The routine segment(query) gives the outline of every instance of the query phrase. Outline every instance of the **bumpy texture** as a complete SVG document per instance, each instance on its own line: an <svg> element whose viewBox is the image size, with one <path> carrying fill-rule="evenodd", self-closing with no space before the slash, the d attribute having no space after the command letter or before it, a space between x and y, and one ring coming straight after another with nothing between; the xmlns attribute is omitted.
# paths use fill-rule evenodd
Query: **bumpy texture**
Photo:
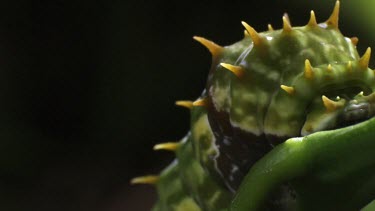
<svg viewBox="0 0 375 211"><path fill-rule="evenodd" d="M337 1L331 17L325 23L317 24L313 10L308 25L300 27L292 27L287 16L283 16L283 30L274 30L269 25L269 31L259 33L246 23L242 22L246 30L244 39L230 46L222 47L201 37L193 37L209 49L213 57L206 88L200 98L194 102L178 100L175 104L191 108L191 129L187 136L179 143L167 143L156 145L154 149L163 149L176 151L177 158L161 175L136 178L133 183L156 183L160 199L155 206L154 210L252 210L335 209L348 210L361 208L375 197L375 185L371 182L375 175L369 168L375 166L375 161L371 155L375 150L371 138L374 134L369 128L375 126L371 118L375 115L375 78L374 71L368 67L371 51L369 47L361 58L356 49L357 38L345 38L338 29L339 2ZM342 204L342 200L349 199L353 191L359 191L358 198L347 204ZM348 156L343 153L352 150L358 153L354 162L347 160ZM353 175L361 178L366 177L370 182L350 182ZM359 134L357 142L352 146L354 139L352 134ZM345 127L359 122L365 122L355 127ZM343 185L349 188L336 193ZM361 144L371 147L365 149Z"/></svg>

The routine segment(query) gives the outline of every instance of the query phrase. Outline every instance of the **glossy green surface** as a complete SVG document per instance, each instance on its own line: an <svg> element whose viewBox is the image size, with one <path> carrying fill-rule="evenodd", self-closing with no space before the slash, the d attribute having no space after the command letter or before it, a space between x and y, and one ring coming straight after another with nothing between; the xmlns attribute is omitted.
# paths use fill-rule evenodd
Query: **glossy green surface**
<svg viewBox="0 0 375 211"><path fill-rule="evenodd" d="M253 167L244 180L231 206L231 210L261 210L264 203L270 193L281 184L286 182L290 182L297 192L297 196L298 210L357 210L363 207L375 198L375 118L360 124L332 131L320 132L301 138L293 138L278 146L258 162Z"/></svg>

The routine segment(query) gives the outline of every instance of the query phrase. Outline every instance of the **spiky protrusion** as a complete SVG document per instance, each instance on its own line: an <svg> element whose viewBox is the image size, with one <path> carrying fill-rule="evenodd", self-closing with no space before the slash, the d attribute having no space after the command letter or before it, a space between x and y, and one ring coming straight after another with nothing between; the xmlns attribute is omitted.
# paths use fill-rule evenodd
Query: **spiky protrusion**
<svg viewBox="0 0 375 211"><path fill-rule="evenodd" d="M360 58L359 63L359 64L362 69L366 69L368 67L371 55L371 49L369 46L366 51L362 57Z"/></svg>
<svg viewBox="0 0 375 211"><path fill-rule="evenodd" d="M206 98L201 98L203 99L199 99L193 102L193 106L205 106L203 107L208 106L208 99Z"/></svg>
<svg viewBox="0 0 375 211"><path fill-rule="evenodd" d="M296 92L295 91L294 87L290 87L285 85L282 85L280 86L281 88L282 89L289 94L292 95Z"/></svg>
<svg viewBox="0 0 375 211"><path fill-rule="evenodd" d="M274 29L271 24L268 24L267 27L268 27L268 31L274 31Z"/></svg>
<svg viewBox="0 0 375 211"><path fill-rule="evenodd" d="M331 64L328 64L327 69L328 72L332 72L333 70L333 68Z"/></svg>
<svg viewBox="0 0 375 211"><path fill-rule="evenodd" d="M359 41L360 40L356 37L351 37L350 39L353 45L356 46L357 46L357 45Z"/></svg>
<svg viewBox="0 0 375 211"><path fill-rule="evenodd" d="M362 97L364 96L364 92L362 91L358 93L357 96Z"/></svg>
<svg viewBox="0 0 375 211"><path fill-rule="evenodd" d="M285 14L282 18L283 22L283 31L286 32L290 32L292 31L292 27L290 23L289 19Z"/></svg>
<svg viewBox="0 0 375 211"><path fill-rule="evenodd" d="M313 10L311 10L310 13L310 17L309 21L307 25L313 27L319 25L317 23L315 14Z"/></svg>
<svg viewBox="0 0 375 211"><path fill-rule="evenodd" d="M248 34L247 30L244 30L244 37L250 37L249 32Z"/></svg>
<svg viewBox="0 0 375 211"><path fill-rule="evenodd" d="M155 150L162 150L173 151L173 152L177 150L180 145L180 143L176 142L168 142L164 143L157 144L152 148Z"/></svg>
<svg viewBox="0 0 375 211"><path fill-rule="evenodd" d="M312 79L314 75L313 70L313 68L309 60L307 58L305 61L305 67L304 74L305 78L310 79Z"/></svg>
<svg viewBox="0 0 375 211"><path fill-rule="evenodd" d="M326 24L335 27L333 28L338 28L339 13L340 7L340 1L336 1L336 2L335 6L331 15L326 22Z"/></svg>
<svg viewBox="0 0 375 211"><path fill-rule="evenodd" d="M339 108L342 104L331 100L324 95L322 95L322 100L325 107L329 112L334 111Z"/></svg>
<svg viewBox="0 0 375 211"><path fill-rule="evenodd" d="M239 78L240 78L244 75L245 71L243 67L239 66L237 66L225 63L220 63L220 65L224 67L226 69L230 71L234 74Z"/></svg>
<svg viewBox="0 0 375 211"><path fill-rule="evenodd" d="M223 47L209 40L202 37L196 36L194 36L193 39L197 41L203 45L209 50L213 57L220 55L223 50Z"/></svg>
<svg viewBox="0 0 375 211"><path fill-rule="evenodd" d="M177 101L174 103L178 106L184 107L190 109L193 107L193 102L191 101L183 100L179 100L181 101Z"/></svg>
<svg viewBox="0 0 375 211"><path fill-rule="evenodd" d="M145 176L137 177L132 179L130 182L132 184L148 184L152 185L156 184L159 180L159 176L155 175L147 175Z"/></svg>
<svg viewBox="0 0 375 211"><path fill-rule="evenodd" d="M245 28L249 34L254 44L254 46L258 46L261 45L262 41L262 38L261 37L255 29L246 23L246 22L243 21L241 22L242 24Z"/></svg>

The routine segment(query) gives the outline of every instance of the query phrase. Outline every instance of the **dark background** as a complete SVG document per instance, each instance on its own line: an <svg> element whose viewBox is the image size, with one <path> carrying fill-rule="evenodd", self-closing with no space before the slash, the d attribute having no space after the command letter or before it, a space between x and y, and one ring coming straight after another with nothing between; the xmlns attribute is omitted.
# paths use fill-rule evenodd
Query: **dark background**
<svg viewBox="0 0 375 211"><path fill-rule="evenodd" d="M210 56L207 50L191 39L193 35L203 36L225 46L243 38L243 28L239 22L243 19L260 31L266 30L267 23L272 23L275 28L281 28L283 12L288 12L293 25L303 25L308 22L310 9L314 9L319 23L327 19L334 5L335 0L283 1L200 1L75 1L51 1L3 1L0 11L0 210L46 210L91 211L149 210L156 196L152 187L144 186L129 186L129 180L135 176L159 172L173 157L172 153L151 151L155 143L179 140L188 130L188 111L174 106L174 101L182 99L194 100L203 89L210 63ZM359 52L363 53L366 46L373 44L369 30L356 14L362 12L349 1L342 1L341 30L347 36L360 36Z"/></svg>

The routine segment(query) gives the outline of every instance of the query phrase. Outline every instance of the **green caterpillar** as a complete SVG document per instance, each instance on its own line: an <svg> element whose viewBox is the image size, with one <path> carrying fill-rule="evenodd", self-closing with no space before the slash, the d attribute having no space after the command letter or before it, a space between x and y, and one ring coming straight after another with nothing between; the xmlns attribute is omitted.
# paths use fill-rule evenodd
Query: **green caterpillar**
<svg viewBox="0 0 375 211"><path fill-rule="evenodd" d="M361 58L356 49L358 39L344 37L338 29L339 7L340 3L337 1L331 16L324 22L318 24L313 10L307 25L300 27L292 27L287 16L283 16L283 28L275 31L270 24L268 31L259 33L243 21L242 23L246 29L244 39L232 45L223 47L201 37L193 37L199 42L206 46L213 56L212 63L205 90L197 101L176 101L177 105L188 107L191 112L191 130L180 142L159 144L155 148L176 151L176 160L158 176L146 176L133 179L131 183L155 183L158 191L159 199L153 209L156 211L179 210L356 210L362 208L375 198L375 117L375 72L368 67L371 51L369 47Z"/></svg>

